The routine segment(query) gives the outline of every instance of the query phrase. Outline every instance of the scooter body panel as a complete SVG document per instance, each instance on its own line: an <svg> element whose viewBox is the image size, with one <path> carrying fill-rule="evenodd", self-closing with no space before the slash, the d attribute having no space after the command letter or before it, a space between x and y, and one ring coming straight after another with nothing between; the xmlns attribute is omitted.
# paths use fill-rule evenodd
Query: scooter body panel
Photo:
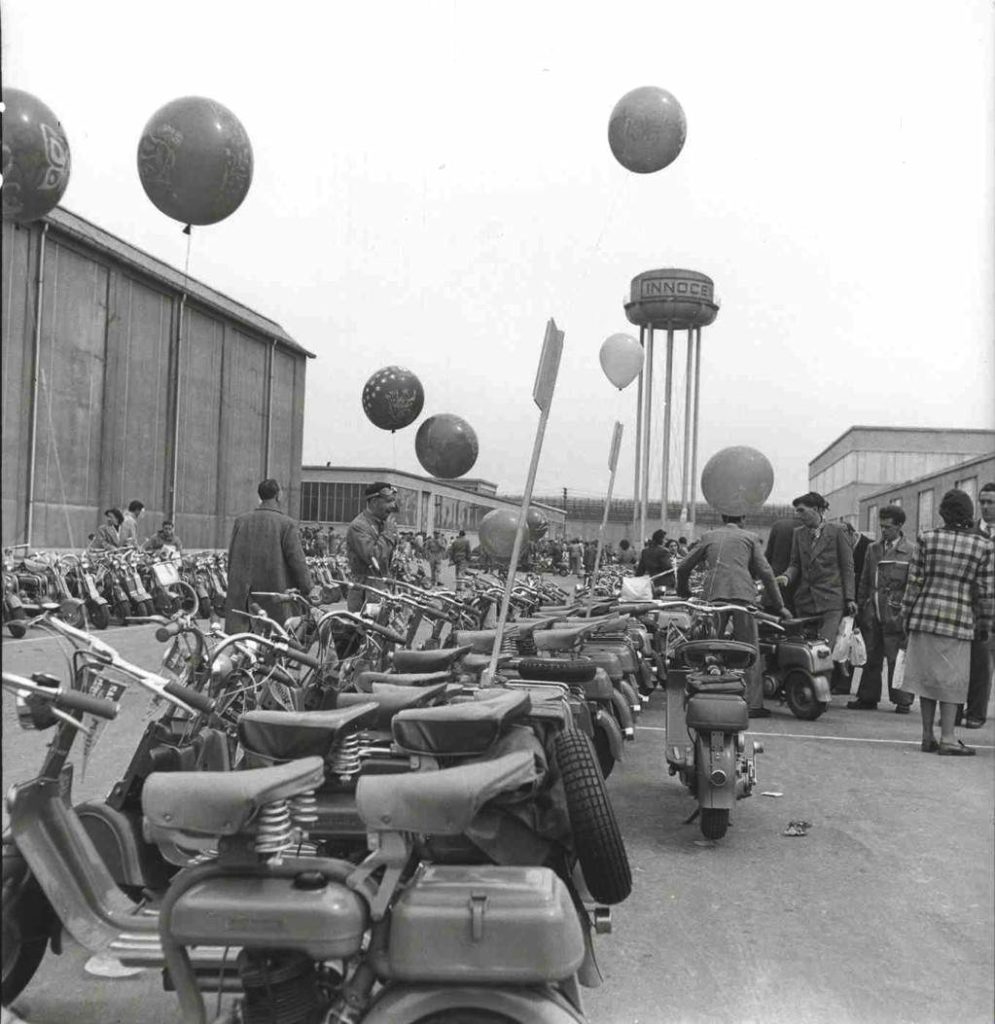
<svg viewBox="0 0 995 1024"><path fill-rule="evenodd" d="M731 809L736 803L736 751L735 734L716 731L704 732L696 733L695 750L698 770L696 774L698 787L697 795L700 807L704 809ZM716 781L719 773L723 776L721 781Z"/></svg>
<svg viewBox="0 0 995 1024"><path fill-rule="evenodd" d="M500 988L488 986L435 986L398 984L389 986L381 993L362 1018L363 1024L413 1024L430 1016L448 1010L475 1009L501 1015L520 1024L583 1024L585 1019L582 1012L574 1007L560 994L550 987L520 988Z"/></svg>
<svg viewBox="0 0 995 1024"><path fill-rule="evenodd" d="M159 891L168 885L170 872L166 869L157 849L143 840L141 819L97 801L77 804L76 813L104 863L117 884Z"/></svg>

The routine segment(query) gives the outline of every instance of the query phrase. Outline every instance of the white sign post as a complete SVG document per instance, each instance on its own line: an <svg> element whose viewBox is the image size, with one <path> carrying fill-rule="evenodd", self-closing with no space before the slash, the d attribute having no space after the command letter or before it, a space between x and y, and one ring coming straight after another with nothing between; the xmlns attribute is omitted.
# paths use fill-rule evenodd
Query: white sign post
<svg viewBox="0 0 995 1024"><path fill-rule="evenodd" d="M540 416L520 512L518 526L509 564L505 588L490 663L485 675L485 684L492 681L495 674L516 575L523 537L527 531L527 516L530 505L547 422L555 387L563 345L564 333L558 330L554 320L550 319L547 324L542 350L533 390L533 398L540 411Z"/></svg>
<svg viewBox="0 0 995 1024"><path fill-rule="evenodd" d="M619 421L615 421L610 448L609 461L610 477L602 520L599 530L595 561L592 575L589 587L588 616L592 614L595 601L596 586L604 544L604 537L611 504L617 469L618 460L623 430L623 424Z"/></svg>

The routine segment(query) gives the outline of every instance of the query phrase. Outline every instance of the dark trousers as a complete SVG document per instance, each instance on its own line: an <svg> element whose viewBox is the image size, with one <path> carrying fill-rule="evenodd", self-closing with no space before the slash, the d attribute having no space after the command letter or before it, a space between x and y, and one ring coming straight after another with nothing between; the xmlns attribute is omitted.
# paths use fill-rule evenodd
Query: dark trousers
<svg viewBox="0 0 995 1024"><path fill-rule="evenodd" d="M764 707L763 678L763 667L762 658L759 648L759 639L756 621L753 615L745 609L741 612L737 611L723 613L723 617L719 625L719 635L725 635L727 625L731 619L732 629L732 639L749 644L753 647L757 655L754 664L745 671L746 692L745 697L750 710ZM733 599L724 603L737 604L742 603Z"/></svg>
<svg viewBox="0 0 995 1024"><path fill-rule="evenodd" d="M958 710L958 719L965 715L969 718L983 722L987 721L987 712L993 684L993 659L990 641L973 640L971 645L969 685L967 703Z"/></svg>
<svg viewBox="0 0 995 1024"><path fill-rule="evenodd" d="M914 702L914 694L901 690L896 690L890 685L894 675L895 665L902 637L897 634L885 634L877 621L862 625L861 630L867 653L867 657L856 696L858 700L876 704L882 697L884 663L887 663L889 676L888 695L893 704L909 706Z"/></svg>

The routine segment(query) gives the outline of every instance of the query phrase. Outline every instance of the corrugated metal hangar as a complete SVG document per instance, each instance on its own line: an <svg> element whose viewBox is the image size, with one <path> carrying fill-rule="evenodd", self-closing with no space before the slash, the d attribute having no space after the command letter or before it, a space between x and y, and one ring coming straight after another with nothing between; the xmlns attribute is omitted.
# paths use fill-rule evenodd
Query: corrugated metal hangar
<svg viewBox="0 0 995 1024"><path fill-rule="evenodd" d="M67 211L58 208L45 219L25 226L2 225L2 383L3 407L2 536L4 545L29 541L35 547L79 547L100 523L103 508L143 500L151 528L171 513L185 547L227 547L233 517L257 505L256 485L267 475L282 478L287 512L298 514L306 360L314 356L289 337L280 326Z"/></svg>

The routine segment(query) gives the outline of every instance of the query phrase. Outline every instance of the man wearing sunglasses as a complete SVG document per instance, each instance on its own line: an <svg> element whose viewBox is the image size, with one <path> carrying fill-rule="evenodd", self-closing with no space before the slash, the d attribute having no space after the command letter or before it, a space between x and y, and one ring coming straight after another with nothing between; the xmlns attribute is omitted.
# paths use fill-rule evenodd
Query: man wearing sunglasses
<svg viewBox="0 0 995 1024"><path fill-rule="evenodd" d="M385 577L389 572L391 558L398 541L397 527L391 517L398 509L396 488L382 480L368 485L365 489L366 507L353 519L348 528L346 538L346 552L354 585L350 589L347 601L348 611L360 612L365 602L365 591L362 585L371 579Z"/></svg>

